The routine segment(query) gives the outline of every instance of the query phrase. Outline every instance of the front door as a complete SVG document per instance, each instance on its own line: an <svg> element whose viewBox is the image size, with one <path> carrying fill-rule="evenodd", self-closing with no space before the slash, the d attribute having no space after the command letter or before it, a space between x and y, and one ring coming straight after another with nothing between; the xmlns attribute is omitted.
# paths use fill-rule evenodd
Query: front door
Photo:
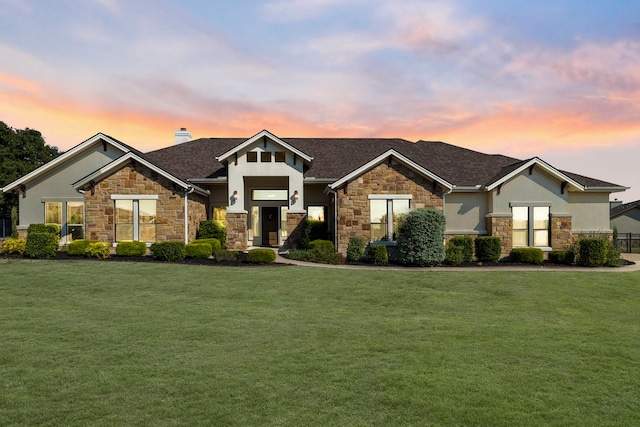
<svg viewBox="0 0 640 427"><path fill-rule="evenodd" d="M262 246L278 246L278 207L262 207L261 213L262 217Z"/></svg>

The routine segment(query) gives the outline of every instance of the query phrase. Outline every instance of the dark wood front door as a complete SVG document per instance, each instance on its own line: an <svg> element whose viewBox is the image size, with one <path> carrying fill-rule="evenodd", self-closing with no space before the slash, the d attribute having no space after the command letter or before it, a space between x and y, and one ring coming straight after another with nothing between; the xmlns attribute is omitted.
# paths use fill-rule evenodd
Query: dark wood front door
<svg viewBox="0 0 640 427"><path fill-rule="evenodd" d="M278 207L262 207L262 246L278 246Z"/></svg>

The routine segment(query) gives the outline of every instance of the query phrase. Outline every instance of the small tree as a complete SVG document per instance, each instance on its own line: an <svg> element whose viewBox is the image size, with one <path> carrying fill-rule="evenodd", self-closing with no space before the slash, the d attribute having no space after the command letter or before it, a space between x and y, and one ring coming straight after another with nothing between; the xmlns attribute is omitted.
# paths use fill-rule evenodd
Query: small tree
<svg viewBox="0 0 640 427"><path fill-rule="evenodd" d="M214 238L219 240L222 245L226 240L226 228L222 222L217 220L207 220L205 221L200 221L199 228L197 234L197 239L203 239Z"/></svg>
<svg viewBox="0 0 640 427"><path fill-rule="evenodd" d="M14 206L11 209L11 237L13 238L17 238L18 236L17 229L18 215L17 208L18 207Z"/></svg>
<svg viewBox="0 0 640 427"><path fill-rule="evenodd" d="M431 266L439 264L445 259L445 253L444 236L446 220L442 212L428 209L417 209L408 213L405 217L400 226L397 241L398 250L400 257L400 261L405 264L424 266Z"/></svg>

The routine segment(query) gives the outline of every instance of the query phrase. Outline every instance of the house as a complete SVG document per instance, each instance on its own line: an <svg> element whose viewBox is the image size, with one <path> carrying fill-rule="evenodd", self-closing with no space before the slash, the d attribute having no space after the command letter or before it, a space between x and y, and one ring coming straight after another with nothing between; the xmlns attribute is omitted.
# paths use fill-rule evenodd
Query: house
<svg viewBox="0 0 640 427"><path fill-rule="evenodd" d="M522 160L500 155L490 155L440 142L374 138L282 138L264 130L249 138L204 138L193 140L186 128L175 132L176 145L145 153L100 132L53 160L1 189L20 193L20 234L32 223L54 222L62 227L62 244L83 237L100 240L115 245L122 241L194 240L200 220L219 219L227 223L227 248L242 249L252 246L296 247L302 222L308 217L325 221L338 251L345 254L350 236L362 236L373 242L393 242L398 215L418 207L441 210L446 218L446 236L500 236L505 254L513 247L539 247L545 250L567 247L578 235L609 232L609 197L611 193L625 191L626 187L559 170L537 157Z"/></svg>
<svg viewBox="0 0 640 427"><path fill-rule="evenodd" d="M640 200L624 204L620 201L617 200L610 203L610 225L613 230L615 226L620 234L636 234L640 233Z"/></svg>

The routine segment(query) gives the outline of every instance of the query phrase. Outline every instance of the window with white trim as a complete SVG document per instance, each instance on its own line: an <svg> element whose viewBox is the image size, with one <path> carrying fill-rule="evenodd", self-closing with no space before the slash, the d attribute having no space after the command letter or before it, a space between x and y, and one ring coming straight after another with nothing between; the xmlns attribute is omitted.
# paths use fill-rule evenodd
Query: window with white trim
<svg viewBox="0 0 640 427"><path fill-rule="evenodd" d="M549 247L550 237L550 206L512 206L513 226L513 247Z"/></svg>
<svg viewBox="0 0 640 427"><path fill-rule="evenodd" d="M411 195L369 195L370 211L370 219L371 241L395 241L399 222L399 216L410 211L410 205Z"/></svg>
<svg viewBox="0 0 640 427"><path fill-rule="evenodd" d="M80 201L45 201L45 223L57 224L60 228L62 242L69 243L75 240L84 239L84 202Z"/></svg>
<svg viewBox="0 0 640 427"><path fill-rule="evenodd" d="M148 243L155 242L156 236L156 196L126 196L111 196L115 203L115 242L130 241L142 241Z"/></svg>

